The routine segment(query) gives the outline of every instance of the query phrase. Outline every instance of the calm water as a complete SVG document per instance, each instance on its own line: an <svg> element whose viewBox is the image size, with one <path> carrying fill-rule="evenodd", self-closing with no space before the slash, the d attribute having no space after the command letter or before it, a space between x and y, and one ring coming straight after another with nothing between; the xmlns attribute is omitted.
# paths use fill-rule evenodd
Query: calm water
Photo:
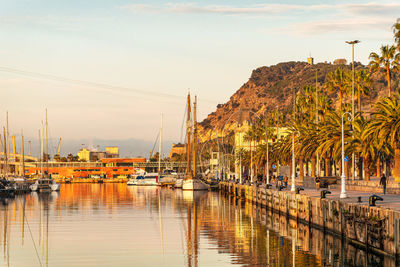
<svg viewBox="0 0 400 267"><path fill-rule="evenodd" d="M322 232L252 205L235 201L217 192L207 192L193 193L153 187L128 187L124 184L71 184L62 186L60 193L39 194L35 193L10 200L2 200L0 206L0 239L1 245L0 266L226 266L233 265L256 266L357 266L371 265L376 266L394 266L394 261L390 258L369 254Z"/></svg>

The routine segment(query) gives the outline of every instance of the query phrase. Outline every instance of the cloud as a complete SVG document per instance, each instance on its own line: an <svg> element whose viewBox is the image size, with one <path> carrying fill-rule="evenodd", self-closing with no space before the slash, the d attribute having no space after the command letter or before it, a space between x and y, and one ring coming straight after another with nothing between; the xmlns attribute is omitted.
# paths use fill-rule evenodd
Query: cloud
<svg viewBox="0 0 400 267"><path fill-rule="evenodd" d="M373 14L377 15L398 14L400 13L400 3L381 3L369 2L371 3L353 4L342 4L332 5L328 4L314 5L277 4L262 4L246 6L218 5L205 5L203 6L192 3L173 3L162 5L136 4L123 6L122 8L128 9L136 13L187 13L210 14L233 15L238 15L261 14L267 15L276 14L284 14L288 12L301 12L326 11L333 11L357 15L369 15Z"/></svg>
<svg viewBox="0 0 400 267"><path fill-rule="evenodd" d="M285 29L294 33L304 35L302 34L310 35L323 34L335 32L358 31L383 30L388 31L393 23L393 18L384 19L374 18L376 19L358 18L353 19L327 20L296 23L289 26Z"/></svg>

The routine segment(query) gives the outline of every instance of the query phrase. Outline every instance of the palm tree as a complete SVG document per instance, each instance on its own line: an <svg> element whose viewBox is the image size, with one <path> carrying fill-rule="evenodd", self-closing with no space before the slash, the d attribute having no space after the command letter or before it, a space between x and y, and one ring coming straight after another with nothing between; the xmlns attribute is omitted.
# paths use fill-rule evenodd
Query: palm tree
<svg viewBox="0 0 400 267"><path fill-rule="evenodd" d="M393 26L394 37L395 39L396 45L396 49L397 49L399 53L400 51L400 18L398 18L396 22Z"/></svg>
<svg viewBox="0 0 400 267"><path fill-rule="evenodd" d="M372 81L371 76L370 78L370 73L363 69L360 69L355 72L355 90L357 94L358 100L358 110L361 115L361 97L364 96L368 96L370 93L370 88Z"/></svg>
<svg viewBox="0 0 400 267"><path fill-rule="evenodd" d="M372 114L371 125L370 123L369 131L374 133L374 138L379 141L379 145L383 145L387 141L394 150L394 167L393 174L395 181L400 182L400 98L397 96L381 98L375 105Z"/></svg>
<svg viewBox="0 0 400 267"><path fill-rule="evenodd" d="M386 45L381 47L381 55L378 55L378 54L374 52L370 53L369 59L371 60L369 64L370 64L370 67L371 71L376 71L381 69L379 68L384 68L386 71L386 77L388 84L388 95L390 98L391 94L391 82L392 72L395 71L399 71L400 69L400 54L396 54L396 50L395 46L391 45L392 46Z"/></svg>
<svg viewBox="0 0 400 267"><path fill-rule="evenodd" d="M342 110L343 106L343 99L347 91L347 89L349 85L349 71L345 69L341 68L337 68L334 72L330 72L327 76L327 80L325 84L326 87L330 93L337 93L339 97L340 101L340 110Z"/></svg>

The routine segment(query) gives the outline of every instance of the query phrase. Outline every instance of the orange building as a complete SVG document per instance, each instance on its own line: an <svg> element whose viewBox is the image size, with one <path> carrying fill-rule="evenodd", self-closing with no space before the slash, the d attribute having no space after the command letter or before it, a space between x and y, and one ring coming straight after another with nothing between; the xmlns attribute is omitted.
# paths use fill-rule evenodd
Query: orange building
<svg viewBox="0 0 400 267"><path fill-rule="evenodd" d="M99 162L49 162L48 165L45 162L43 167L39 166L38 167L39 163L33 163L38 166L26 168L26 176L33 176L41 173L42 170L46 172L48 167L48 173L52 175L52 177L57 178L90 178L98 176L108 178L116 178L119 176L125 176L132 175L134 170L133 163L147 162L145 158L104 158Z"/></svg>

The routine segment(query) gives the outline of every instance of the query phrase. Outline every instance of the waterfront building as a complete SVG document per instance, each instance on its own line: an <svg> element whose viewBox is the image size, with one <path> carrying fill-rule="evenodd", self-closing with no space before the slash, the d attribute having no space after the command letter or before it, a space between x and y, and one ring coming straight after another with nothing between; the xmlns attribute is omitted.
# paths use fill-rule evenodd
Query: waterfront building
<svg viewBox="0 0 400 267"><path fill-rule="evenodd" d="M177 156L178 155L185 155L186 153L186 145L184 144L179 143L177 144L172 144L172 147L170 151L169 156L170 159Z"/></svg>
<svg viewBox="0 0 400 267"><path fill-rule="evenodd" d="M126 177L133 174L135 168L133 163L146 163L146 158L104 158L100 161L94 162L51 162L47 163L45 167L41 167L39 162L31 163L35 167L27 167L26 172L27 177L40 174L42 170L47 170L47 165L48 163L48 173L54 178L87 178L98 177L111 178Z"/></svg>
<svg viewBox="0 0 400 267"><path fill-rule="evenodd" d="M95 149L92 149L82 148L77 154L79 161L83 161L90 162L102 160L104 158L118 158L119 156L119 149L116 145L111 147L107 147L106 146L105 151L99 151Z"/></svg>

